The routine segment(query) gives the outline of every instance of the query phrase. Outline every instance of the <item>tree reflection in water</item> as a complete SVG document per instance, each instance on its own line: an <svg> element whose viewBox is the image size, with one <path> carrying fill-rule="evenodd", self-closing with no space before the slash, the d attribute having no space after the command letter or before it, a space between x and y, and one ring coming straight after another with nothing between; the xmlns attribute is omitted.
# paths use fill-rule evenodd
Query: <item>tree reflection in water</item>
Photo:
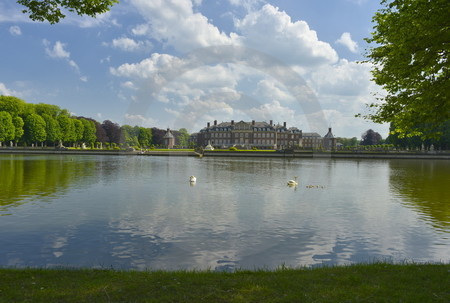
<svg viewBox="0 0 450 303"><path fill-rule="evenodd" d="M424 220L429 221L435 228L448 233L450 226L450 163L446 160L399 160L401 161L390 160L390 183L391 189L403 199L405 205L412 208L421 214Z"/></svg>
<svg viewBox="0 0 450 303"><path fill-rule="evenodd" d="M96 167L100 163L92 161L79 161L70 156L61 156L21 155L0 155L0 215L8 215L7 209L21 205L28 202L32 202L38 198L52 198L63 195L66 190L75 183L85 184L92 181L91 178L96 171Z"/></svg>

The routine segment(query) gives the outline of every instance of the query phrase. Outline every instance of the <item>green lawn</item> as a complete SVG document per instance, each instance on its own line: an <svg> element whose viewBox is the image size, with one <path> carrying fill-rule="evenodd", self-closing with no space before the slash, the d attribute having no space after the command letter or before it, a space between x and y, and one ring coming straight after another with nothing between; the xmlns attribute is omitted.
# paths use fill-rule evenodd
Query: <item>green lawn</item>
<svg viewBox="0 0 450 303"><path fill-rule="evenodd" d="M312 269L282 269L274 271L238 271L234 273L224 273L205 271L177 271L173 272L159 271L138 272L138 271L45 269L0 269L0 302L218 302L450 302L450 265L439 264L435 265L396 265L381 263L367 265L356 265L337 267L323 267Z"/></svg>

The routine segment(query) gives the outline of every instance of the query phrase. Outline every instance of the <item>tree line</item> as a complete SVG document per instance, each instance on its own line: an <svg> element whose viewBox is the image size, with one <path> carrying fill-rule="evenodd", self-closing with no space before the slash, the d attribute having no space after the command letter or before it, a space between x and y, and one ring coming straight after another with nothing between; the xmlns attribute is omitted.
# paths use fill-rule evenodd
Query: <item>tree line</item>
<svg viewBox="0 0 450 303"><path fill-rule="evenodd" d="M154 127L148 128L138 126L122 125L106 120L101 123L94 119L71 115L69 111L56 105L41 103L36 104L28 103L16 97L0 95L0 145L29 146L58 146L62 145L76 147L84 146L94 148L123 148L127 147L142 148L148 148L156 146L164 146L163 137L167 131ZM185 128L178 131L172 131L179 146L188 146L189 134Z"/></svg>

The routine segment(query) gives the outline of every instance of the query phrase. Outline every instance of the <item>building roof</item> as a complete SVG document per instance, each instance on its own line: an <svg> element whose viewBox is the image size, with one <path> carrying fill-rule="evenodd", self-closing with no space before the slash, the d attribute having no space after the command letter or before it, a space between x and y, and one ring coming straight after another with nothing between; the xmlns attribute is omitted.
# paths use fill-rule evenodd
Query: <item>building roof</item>
<svg viewBox="0 0 450 303"><path fill-rule="evenodd" d="M246 122L242 120L238 122L222 122L215 125L211 125L208 127L203 128L200 132L215 131L223 131L240 130L267 131L276 131L285 132L298 133L302 131L295 127L288 128L281 124L274 125L266 122L258 122L256 121Z"/></svg>
<svg viewBox="0 0 450 303"><path fill-rule="evenodd" d="M167 129L167 131L165 135L162 137L165 139L170 138L168 139L173 138L175 137L173 135L170 131L170 129Z"/></svg>
<svg viewBox="0 0 450 303"><path fill-rule="evenodd" d="M315 132L303 132L302 135L304 137L319 137L320 139L321 135Z"/></svg>
<svg viewBox="0 0 450 303"><path fill-rule="evenodd" d="M332 133L331 127L330 127L327 134L323 137L325 138L329 138L330 139L334 138L333 134Z"/></svg>

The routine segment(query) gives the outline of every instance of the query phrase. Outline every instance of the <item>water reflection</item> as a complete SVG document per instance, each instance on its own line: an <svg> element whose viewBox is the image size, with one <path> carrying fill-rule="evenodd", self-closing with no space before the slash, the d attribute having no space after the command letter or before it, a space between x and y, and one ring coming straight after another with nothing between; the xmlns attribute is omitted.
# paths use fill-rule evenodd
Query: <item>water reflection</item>
<svg viewBox="0 0 450 303"><path fill-rule="evenodd" d="M232 270L239 268L275 268L283 264L293 266L368 262L381 259L427 261L445 261L448 257L448 209L440 203L444 190L429 200L408 187L420 186L406 175L413 174L432 179L435 172L439 176L449 169L427 164L410 163L406 161L301 160L236 158L126 157L107 156L62 158L58 157L18 159L18 175L25 176L21 182L25 192L32 192L32 183L37 188L32 201L46 201L46 194L59 203L46 204L42 207L25 207L26 194L18 195L11 189L5 194L23 202L10 204L10 215L0 219L0 266L47 266L110 267L121 269L199 269ZM300 176L297 190L287 187L285 182L295 176ZM197 177L196 185L192 187L188 179L192 174ZM30 166L40 171L27 176ZM45 163L19 163L27 161L40 161ZM32 182L44 170L38 182ZM443 184L429 181L429 186ZM441 216L445 208L447 216ZM48 177L54 181L43 180Z"/></svg>
<svg viewBox="0 0 450 303"><path fill-rule="evenodd" d="M390 177L391 190L402 198L403 203L421 214L421 217L442 231L449 231L450 223L450 195L448 187L450 183L450 165L449 161L422 161L418 160L410 161L406 160L401 163L397 161L390 161L391 172Z"/></svg>

